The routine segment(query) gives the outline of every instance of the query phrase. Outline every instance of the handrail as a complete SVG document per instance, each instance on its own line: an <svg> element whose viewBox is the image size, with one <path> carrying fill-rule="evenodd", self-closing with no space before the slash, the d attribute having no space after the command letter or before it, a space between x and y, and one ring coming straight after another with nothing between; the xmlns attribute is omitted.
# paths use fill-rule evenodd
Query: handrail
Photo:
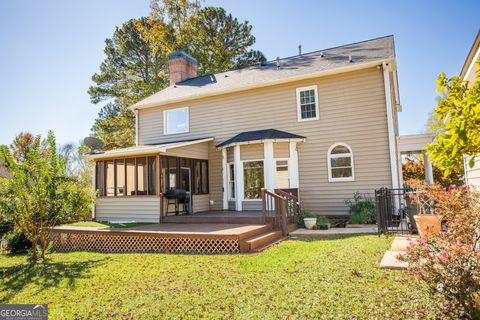
<svg viewBox="0 0 480 320"><path fill-rule="evenodd" d="M275 192L270 191L264 188L261 189L262 198L262 211L264 223L269 219L273 219L274 227L282 230L282 234L286 236L288 232L287 227L287 222L292 223L297 223L300 210L300 206L297 197L289 193L279 190Z"/></svg>

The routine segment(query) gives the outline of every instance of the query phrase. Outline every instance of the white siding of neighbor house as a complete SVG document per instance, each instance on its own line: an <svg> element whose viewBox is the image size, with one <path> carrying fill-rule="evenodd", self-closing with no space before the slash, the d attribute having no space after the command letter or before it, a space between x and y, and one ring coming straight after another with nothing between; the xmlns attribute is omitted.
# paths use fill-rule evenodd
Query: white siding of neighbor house
<svg viewBox="0 0 480 320"><path fill-rule="evenodd" d="M465 174L465 182L472 185L479 190L480 190L480 157L475 158L475 163L474 167L470 168L468 164L469 159L466 159ZM465 80L469 81L469 87L473 85L474 84L477 77L476 73L478 69L477 65L475 64L474 64L470 72L465 76Z"/></svg>
<svg viewBox="0 0 480 320"><path fill-rule="evenodd" d="M241 132L273 128L305 136L307 142L298 144L300 194L304 208L318 214L347 214L348 210L344 203L345 199L350 199L355 191L372 194L379 187L391 187L391 180L383 70L375 68L370 68L357 71L240 92L147 109L139 110L139 136L140 144L160 143L185 139L215 137L214 141L209 142L210 199L214 201L211 209L222 210L222 161L221 151L216 150L215 146ZM355 182L329 182L327 168L327 151L332 144L340 142L348 144L353 151L355 170ZM319 113L320 120L297 122L296 88L311 85L318 85ZM190 132L176 135L163 135L163 111L184 106L190 107ZM278 148L275 153L282 153Z"/></svg>
<svg viewBox="0 0 480 320"><path fill-rule="evenodd" d="M474 166L472 167L469 166L469 162L470 158L466 158L465 161L465 181L466 183L471 185L480 190L480 157L476 157Z"/></svg>
<svg viewBox="0 0 480 320"><path fill-rule="evenodd" d="M102 197L97 198L96 207L96 221L112 221L133 220L137 222L149 222L158 223L160 216L160 197Z"/></svg>

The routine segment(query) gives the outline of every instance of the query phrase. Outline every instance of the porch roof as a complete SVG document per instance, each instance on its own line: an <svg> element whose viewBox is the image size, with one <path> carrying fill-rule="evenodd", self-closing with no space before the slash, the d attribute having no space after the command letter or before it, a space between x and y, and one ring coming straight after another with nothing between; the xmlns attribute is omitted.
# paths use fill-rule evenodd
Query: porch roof
<svg viewBox="0 0 480 320"><path fill-rule="evenodd" d="M211 141L215 138L209 137L211 138L205 138L164 143L162 144L146 145L142 145L125 148L111 150L88 154L83 157L94 160L118 157L131 156L151 154L160 153L164 153L170 149L182 147L205 142Z"/></svg>
<svg viewBox="0 0 480 320"><path fill-rule="evenodd" d="M221 143L216 146L218 148L224 148L238 144L255 143L261 143L265 141L275 141L279 142L284 141L303 141L307 138L300 135L294 134L287 132L274 129L266 129L264 130L259 130L253 131L243 132Z"/></svg>

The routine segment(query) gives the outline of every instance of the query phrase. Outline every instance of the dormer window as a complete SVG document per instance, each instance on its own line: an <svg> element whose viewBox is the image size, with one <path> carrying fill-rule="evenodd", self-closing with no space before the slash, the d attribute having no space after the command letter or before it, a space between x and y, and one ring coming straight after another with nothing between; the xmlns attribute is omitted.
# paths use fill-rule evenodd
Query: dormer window
<svg viewBox="0 0 480 320"><path fill-rule="evenodd" d="M312 85L314 86L302 87L296 89L297 101L297 113L298 121L319 120L318 94L317 85Z"/></svg>
<svg viewBox="0 0 480 320"><path fill-rule="evenodd" d="M189 107L184 107L182 108L173 109L169 110L165 110L163 113L164 119L164 134L166 135L170 134L185 133L189 131Z"/></svg>

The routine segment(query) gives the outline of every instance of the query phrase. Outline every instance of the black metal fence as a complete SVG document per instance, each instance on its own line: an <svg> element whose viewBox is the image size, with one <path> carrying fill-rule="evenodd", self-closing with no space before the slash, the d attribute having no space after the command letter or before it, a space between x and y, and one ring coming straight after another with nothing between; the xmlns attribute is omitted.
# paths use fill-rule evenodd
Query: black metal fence
<svg viewBox="0 0 480 320"><path fill-rule="evenodd" d="M415 190L403 188L404 189L396 189L382 188L375 191L375 196L378 232L382 234L391 233L402 233L400 234L417 233L417 228L413 216L418 213L420 207L416 204L415 199L416 195Z"/></svg>

